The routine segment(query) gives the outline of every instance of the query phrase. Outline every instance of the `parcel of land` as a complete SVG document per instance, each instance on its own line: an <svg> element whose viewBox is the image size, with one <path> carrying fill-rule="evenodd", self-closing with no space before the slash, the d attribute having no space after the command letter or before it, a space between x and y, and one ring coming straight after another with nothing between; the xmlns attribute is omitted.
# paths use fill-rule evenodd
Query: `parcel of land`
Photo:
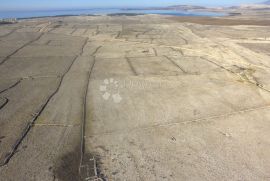
<svg viewBox="0 0 270 181"><path fill-rule="evenodd" d="M140 15L136 16L80 16L41 18L21 20L16 24L0 25L0 181L25 180L30 181L73 180L175 180L270 180L270 33L270 23L266 19L238 16L218 18L174 17L157 15Z"/></svg>

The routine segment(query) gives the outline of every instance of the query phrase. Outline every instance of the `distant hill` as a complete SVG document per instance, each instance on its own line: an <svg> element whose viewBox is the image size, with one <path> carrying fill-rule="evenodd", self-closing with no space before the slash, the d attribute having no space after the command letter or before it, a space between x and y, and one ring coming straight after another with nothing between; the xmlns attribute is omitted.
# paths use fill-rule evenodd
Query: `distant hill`
<svg viewBox="0 0 270 181"><path fill-rule="evenodd" d="M175 9L185 10L196 9L205 9L205 7L201 6L187 5L177 5L173 6L170 6L166 8Z"/></svg>
<svg viewBox="0 0 270 181"><path fill-rule="evenodd" d="M157 7L141 8L125 8L122 10L180 10L184 11L193 10L201 10L206 9L206 8L202 6L186 5L173 5L175 6L161 7Z"/></svg>
<svg viewBox="0 0 270 181"><path fill-rule="evenodd" d="M270 10L270 0L268 0L266 1L261 3L253 4L244 4L237 6L225 7L219 6L221 7L209 7L193 5L176 5L164 7L157 7L139 8L125 8L122 10L170 10L189 11L215 11L219 12L222 11L235 10L233 11L240 10L268 10L266 11ZM238 13L233 13L233 15L238 15Z"/></svg>
<svg viewBox="0 0 270 181"><path fill-rule="evenodd" d="M263 2L263 4L270 5L270 0Z"/></svg>

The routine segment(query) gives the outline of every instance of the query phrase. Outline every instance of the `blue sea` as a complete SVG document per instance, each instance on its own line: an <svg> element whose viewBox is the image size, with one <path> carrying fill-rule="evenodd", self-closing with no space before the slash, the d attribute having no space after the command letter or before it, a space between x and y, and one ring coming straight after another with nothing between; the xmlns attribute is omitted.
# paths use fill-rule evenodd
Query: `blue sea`
<svg viewBox="0 0 270 181"><path fill-rule="evenodd" d="M127 10L115 8L113 9L86 9L66 10L52 10L32 11L0 11L0 18L24 18L41 17L52 16L73 15L90 15L88 14L95 15L102 15L120 13L126 13L147 14L157 14L164 15L185 16L222 16L226 15L221 13L207 12L196 12L188 11L168 10Z"/></svg>

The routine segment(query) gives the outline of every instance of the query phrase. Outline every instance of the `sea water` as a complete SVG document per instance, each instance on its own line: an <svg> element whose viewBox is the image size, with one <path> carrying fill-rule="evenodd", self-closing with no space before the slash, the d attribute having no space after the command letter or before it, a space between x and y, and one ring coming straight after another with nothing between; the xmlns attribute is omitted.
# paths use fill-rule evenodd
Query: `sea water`
<svg viewBox="0 0 270 181"><path fill-rule="evenodd" d="M0 11L0 18L27 18L40 17L55 16L76 15L99 15L116 14L120 13L145 14L157 14L164 15L185 16L224 16L224 14L222 13L208 12L189 11L171 10L145 10L143 9L133 10L113 8L114 9L103 8L105 9L82 9L62 10L51 10L31 11Z"/></svg>

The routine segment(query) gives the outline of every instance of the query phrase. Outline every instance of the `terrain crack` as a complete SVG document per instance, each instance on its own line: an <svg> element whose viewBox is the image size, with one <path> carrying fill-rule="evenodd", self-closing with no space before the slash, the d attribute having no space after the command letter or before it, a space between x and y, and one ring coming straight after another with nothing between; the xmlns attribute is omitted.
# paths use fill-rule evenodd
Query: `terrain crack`
<svg viewBox="0 0 270 181"><path fill-rule="evenodd" d="M187 45L188 44L188 40L181 36L180 36L183 41L184 39L185 44Z"/></svg>
<svg viewBox="0 0 270 181"><path fill-rule="evenodd" d="M46 23L42 23L40 24L45 24L45 26L40 28L39 32L44 32L48 31L48 27L52 24L51 23L50 21Z"/></svg>
<svg viewBox="0 0 270 181"><path fill-rule="evenodd" d="M12 56L25 47L38 40L45 34L43 33L41 33L37 38L28 42L19 48L17 49L12 53L3 59L1 63L0 61L0 65L1 65L5 62Z"/></svg>
<svg viewBox="0 0 270 181"><path fill-rule="evenodd" d="M5 97L1 98L6 100L5 101L1 106L0 104L0 111L6 104L7 106L7 104L9 101L9 99Z"/></svg>
<svg viewBox="0 0 270 181"><path fill-rule="evenodd" d="M35 121L37 120L48 104L52 98L56 95L60 88L62 84L63 80L63 79L67 73L68 73L75 61L78 57L77 55L73 60L72 62L63 75L62 77L61 75L60 81L56 89L48 98L31 120L29 120L27 125L23 131L20 138L19 138L13 146L12 149L7 155L3 162L4 163L0 163L0 167L6 165L14 155L16 152L18 148L26 136L34 125Z"/></svg>
<svg viewBox="0 0 270 181"><path fill-rule="evenodd" d="M82 34L85 35L87 33L88 29L85 29L84 33Z"/></svg>
<svg viewBox="0 0 270 181"><path fill-rule="evenodd" d="M35 126L49 126L62 127L73 127L80 126L80 124L69 125L63 124L43 124L39 123L37 124L37 123L33 125Z"/></svg>
<svg viewBox="0 0 270 181"><path fill-rule="evenodd" d="M81 57L84 52L84 49L89 39L90 38L86 38L81 48L80 54L79 54Z"/></svg>
<svg viewBox="0 0 270 181"><path fill-rule="evenodd" d="M270 107L270 105L266 105L266 106L257 107L244 109L242 110L226 113L224 114L211 116L188 120L179 122L179 121L174 122L170 122L152 125L146 126L140 126L132 128L125 130L116 130L104 132L103 133L93 134L89 135L89 137L105 135L120 134L125 133L129 133L133 131L140 130L145 130L152 129L157 127L161 127L170 126L181 124L200 123L200 122L209 120L213 119L217 119L222 118L229 117L234 115L246 113L259 110L265 109L269 109ZM175 119L177 119L176 117Z"/></svg>
<svg viewBox="0 0 270 181"><path fill-rule="evenodd" d="M119 31L116 36L115 39L119 39L121 34L121 31Z"/></svg>
<svg viewBox="0 0 270 181"><path fill-rule="evenodd" d="M75 28L71 33L72 36L73 34L73 32L74 34L77 29Z"/></svg>
<svg viewBox="0 0 270 181"><path fill-rule="evenodd" d="M78 169L80 178L82 180L102 180L99 175L98 172L96 158L92 155L87 154L85 150L85 132L86 120L87 102L87 98L89 90L89 86L92 73L94 67L96 62L96 58L95 54L96 54L99 48L101 48L101 46L94 51L92 55L94 59L91 67L88 73L87 81L84 94L83 101L82 121L81 122L81 134L80 153L80 164Z"/></svg>
<svg viewBox="0 0 270 181"><path fill-rule="evenodd" d="M131 70L135 76L138 76L138 74L135 69L130 60L128 57L125 57L126 60Z"/></svg>
<svg viewBox="0 0 270 181"><path fill-rule="evenodd" d="M96 28L96 34L97 36L100 32L99 27L99 24Z"/></svg>
<svg viewBox="0 0 270 181"><path fill-rule="evenodd" d="M97 47L96 50L92 53L92 57L94 55L96 55L96 54L102 46Z"/></svg>
<svg viewBox="0 0 270 181"><path fill-rule="evenodd" d="M16 28L12 30L8 33L4 35L0 36L0 38L3 38L10 35L16 31L22 28L20 27L18 28Z"/></svg>
<svg viewBox="0 0 270 181"><path fill-rule="evenodd" d="M187 73L185 70L174 61L169 57L165 55L164 56L165 58L169 60L172 64L179 68L182 72Z"/></svg>
<svg viewBox="0 0 270 181"><path fill-rule="evenodd" d="M199 57L202 58L204 60L205 60L213 64L214 64L219 67L233 74L238 76L240 79L249 83L256 86L261 89L265 91L270 93L270 90L269 90L263 87L265 86L261 84L254 79L251 80L246 74L236 73L233 71L221 65L219 65L219 64L204 57Z"/></svg>
<svg viewBox="0 0 270 181"><path fill-rule="evenodd" d="M18 85L22 80L22 78L20 79L13 84L7 88L1 91L0 90L0 94L1 94L9 90L10 89L11 89Z"/></svg>
<svg viewBox="0 0 270 181"><path fill-rule="evenodd" d="M159 56L158 55L156 48L152 48L154 52L155 56Z"/></svg>
<svg viewBox="0 0 270 181"><path fill-rule="evenodd" d="M172 47L169 47L174 51L179 52L183 57L184 55L184 54L182 50L178 48L177 49Z"/></svg>

